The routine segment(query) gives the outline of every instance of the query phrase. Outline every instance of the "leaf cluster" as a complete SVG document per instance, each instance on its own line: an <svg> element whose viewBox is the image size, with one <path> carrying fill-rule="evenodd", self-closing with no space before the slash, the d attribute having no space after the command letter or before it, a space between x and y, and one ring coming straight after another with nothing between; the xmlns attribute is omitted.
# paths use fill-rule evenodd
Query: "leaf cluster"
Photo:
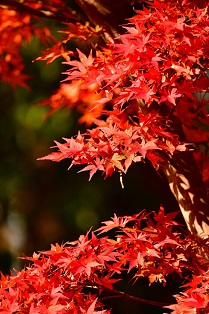
<svg viewBox="0 0 209 314"><path fill-rule="evenodd" d="M82 171L90 170L90 179L97 170L101 170L106 176L110 175L115 171L126 172L131 164L148 158L157 169L161 163L164 155L160 152L172 155L176 151L183 151L187 149L186 145L178 139L182 136L176 128L174 121L176 116L182 123L183 129L187 130L189 124L201 135L200 125L206 125L208 120L207 110L208 104L207 96L209 79L207 73L209 56L208 51L208 7L198 8L195 3L169 3L154 1L149 7L137 12L124 27L127 32L104 48L92 50L87 57L81 50L77 49L78 59L74 59L64 62L71 67L65 74L67 75L66 81L70 80L69 90L79 90L88 89L92 86L93 93L97 95L98 99L90 104L84 100L77 104L73 99L72 92L65 96L63 92L68 84L62 84L59 91L50 100L53 111L63 106L76 107L85 116L79 121L93 123L97 126L76 138L66 139L64 144L57 143L58 151L42 158L57 161L67 158L72 159L72 164L87 164ZM79 29L77 33L78 39L82 36ZM197 94L201 94L202 98L198 100ZM88 93L90 100L92 94ZM193 115L189 113L196 111Z"/></svg>
<svg viewBox="0 0 209 314"><path fill-rule="evenodd" d="M52 245L51 250L35 253L30 257L23 256L25 260L29 260L32 264L21 271L9 276L2 275L0 283L0 313L89 313L110 313L110 309L105 309L105 305L102 301L103 292L108 291L110 295L116 293L114 287L117 281L122 279L122 273L132 273L132 284L142 277L148 277L150 285L155 281L165 285L167 276L175 273L182 279L190 282L184 286L188 290L176 297L178 305L169 306L175 311L172 313L189 313L186 311L196 308L196 313L200 313L201 308L207 309L209 301L207 297L208 289L206 278L202 281L203 276L207 275L207 260L200 247L207 247L207 240L196 240L188 236L183 237L176 229L178 224L174 221L175 213L165 215L162 206L158 213L147 214L144 212L131 216L117 217L116 215L109 221L105 221L102 226L95 232L89 232L85 235L80 235L79 240L61 245ZM110 238L106 233L111 230L115 230L115 238ZM140 302L150 302L139 298ZM189 300L192 293L193 301Z"/></svg>

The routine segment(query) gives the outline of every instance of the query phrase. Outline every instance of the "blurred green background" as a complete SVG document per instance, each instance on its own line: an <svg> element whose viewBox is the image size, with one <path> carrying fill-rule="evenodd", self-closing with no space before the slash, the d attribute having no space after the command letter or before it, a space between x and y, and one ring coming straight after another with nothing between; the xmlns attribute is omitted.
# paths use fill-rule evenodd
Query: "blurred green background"
<svg viewBox="0 0 209 314"><path fill-rule="evenodd" d="M123 179L125 188L121 188L118 173L105 180L99 173L95 175L89 183L88 174L84 172L77 174L80 169L75 167L67 171L70 161L63 161L59 163L55 163L48 161L37 161L37 158L49 153L54 140L62 141L62 137L69 137L77 133L80 126L77 125L77 113L70 113L67 109L57 112L46 120L45 115L48 109L36 104L41 100L48 98L52 92L59 86L59 81L64 78L61 72L65 69L60 58L48 66L43 61L32 63L32 60L41 55L41 51L45 47L35 38L28 44L24 44L22 50L26 66L26 72L32 76L29 83L30 91L19 87L14 90L8 85L1 81L0 88L0 136L1 140L0 163L0 270L7 274L11 268L21 269L24 262L15 258L23 254L30 255L35 251L49 249L51 243L75 240L80 234L88 231L90 227L98 228L101 221L109 219L115 213L119 215L130 215L145 208L149 210L157 210L162 203L167 211L179 209L168 187L166 180L147 163L134 165ZM123 302L118 301L119 313L122 313ZM51 26L55 33L57 26L51 22ZM155 295L151 299L157 298L155 284Z"/></svg>

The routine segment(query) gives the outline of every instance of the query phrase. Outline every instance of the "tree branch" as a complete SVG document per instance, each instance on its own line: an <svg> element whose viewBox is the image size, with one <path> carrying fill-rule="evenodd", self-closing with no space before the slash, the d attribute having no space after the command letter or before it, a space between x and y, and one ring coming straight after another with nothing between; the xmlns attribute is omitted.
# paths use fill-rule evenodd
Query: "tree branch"
<svg viewBox="0 0 209 314"><path fill-rule="evenodd" d="M133 4L136 0L122 0L118 1L114 0L75 0L79 6L87 15L92 24L102 26L105 30L105 36L107 40L111 40L119 36L117 35L123 30L121 26L126 20L126 19L132 15L134 11L133 8Z"/></svg>
<svg viewBox="0 0 209 314"><path fill-rule="evenodd" d="M44 8L37 10L22 3L18 2L14 0L0 0L0 8L6 9L13 10L17 11L18 13L25 14L36 17L43 18L51 19L62 23L67 22L83 21L84 19L84 15L70 8L68 8L67 12L62 12L56 11L58 12L52 12Z"/></svg>
<svg viewBox="0 0 209 314"><path fill-rule="evenodd" d="M103 290L109 291L110 292L116 295L112 296L103 297L99 300L101 301L106 299L115 298L127 298L129 299L137 302L146 304L156 306L163 307L171 305L171 303L165 303L154 301L149 300L141 298L125 293L125 292L113 289L110 289L106 287L102 286Z"/></svg>
<svg viewBox="0 0 209 314"><path fill-rule="evenodd" d="M96 282L95 283L93 279L93 286L91 282L85 287L87 287L93 289L100 289L110 292L115 295L111 296L107 296L100 298L100 301L107 299L118 298L126 298L137 302L155 306L163 307L171 305L171 303L166 303L154 301L149 300L137 297L129 294L122 291L111 288L109 288Z"/></svg>

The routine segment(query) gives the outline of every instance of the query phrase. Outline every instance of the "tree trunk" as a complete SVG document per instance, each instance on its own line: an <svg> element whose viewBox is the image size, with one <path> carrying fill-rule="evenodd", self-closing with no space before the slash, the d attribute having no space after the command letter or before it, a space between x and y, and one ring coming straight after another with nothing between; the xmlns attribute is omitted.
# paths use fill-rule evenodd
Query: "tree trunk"
<svg viewBox="0 0 209 314"><path fill-rule="evenodd" d="M175 153L171 158L167 157L163 166L163 170L166 176L169 183L170 188L175 197L178 202L181 211L188 228L193 234L204 238L209 236L209 203L207 198L207 194L198 168L191 152L181 152L179 153Z"/></svg>

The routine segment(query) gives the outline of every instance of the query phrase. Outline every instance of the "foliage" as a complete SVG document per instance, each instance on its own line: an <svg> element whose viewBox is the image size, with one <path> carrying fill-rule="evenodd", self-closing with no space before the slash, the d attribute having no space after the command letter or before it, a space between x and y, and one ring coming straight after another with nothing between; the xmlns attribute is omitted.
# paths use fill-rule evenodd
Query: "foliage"
<svg viewBox="0 0 209 314"><path fill-rule="evenodd" d="M79 132L77 136L64 139L65 143L54 142L58 151L41 158L59 162L64 159L72 159L71 165L85 165L80 171L90 171L89 180L99 170L107 177L116 171L124 175L133 163L149 160L156 169L163 165L164 158L193 148L193 143L198 142L204 145L204 149L197 151L196 156L204 181L207 182L209 177L207 166L201 167L202 160L207 165L208 128L209 56L209 30L208 7L206 1L160 1L150 1L144 2L143 10L137 10L127 23L123 25L124 33L106 43L100 39L105 35L105 30L98 26L94 28L87 23L66 23L67 18L75 20L72 9L65 9L65 2L58 0L37 3L33 1L24 1L24 7L20 2L12 1L14 11L2 6L0 10L1 28L1 50L0 71L2 79L14 87L18 85L26 86L25 82L28 78L23 72L23 62L19 53L23 40L29 41L35 34L45 41L54 41L48 28L38 27L35 23L50 12L59 22L62 12L65 23L64 38L49 48L36 61L44 60L49 63L61 56L69 68L65 73L66 78L56 93L41 104L51 106L49 114L63 107L76 108L81 114L79 122L92 127L83 134ZM205 313L209 312L208 285L208 240L195 238L191 235L183 235L174 219L175 213L165 215L162 206L158 213L148 214L144 212L131 216L119 217L115 216L95 232L80 236L79 240L61 245L52 245L51 250L38 253L34 253L33 257L23 257L33 263L23 270L9 276L2 275L0 293L0 313L110 313L110 309L105 309L102 293L106 291L124 296L128 296L114 288L124 272L132 274L132 281L136 282L141 277L148 277L150 285L154 282L166 283L166 279L169 274L177 274L184 285L184 290L175 296L177 304L171 305L164 305L175 313ZM102 235L112 229L116 230L115 238ZM180 121L182 130L176 127L175 119ZM77 43L77 49L69 48L73 43ZM137 298L139 302L152 302ZM32 20L32 12L37 16Z"/></svg>
<svg viewBox="0 0 209 314"><path fill-rule="evenodd" d="M176 296L178 304L168 307L174 309L173 313L191 313L195 307L196 313L200 313L201 309L208 310L209 301L207 297L208 289L207 275L208 261L202 253L200 248L207 248L209 242L201 239L197 241L174 230L177 224L174 220L176 213L165 215L162 206L158 213L147 214L144 212L131 216L117 217L116 215L109 221L104 222L102 227L95 232L80 236L78 240L64 245L52 245L51 250L33 254L33 257L26 257L32 264L21 271L7 277L2 275L1 284L1 313L54 313L110 313L110 310L104 308L102 300L102 292L106 290L110 293L123 293L114 289L114 285L121 277L124 272L132 273L133 283L143 277L149 277L149 283L158 282L166 284L166 276L175 273L183 279L189 281L184 287L188 288L180 295ZM117 232L114 239L107 236L98 237L98 233L103 234L113 229ZM162 303L139 299L138 301L158 305Z"/></svg>
<svg viewBox="0 0 209 314"><path fill-rule="evenodd" d="M33 36L37 36L43 40L50 39L50 35L49 31L46 27L42 28L36 28L34 29L31 23L31 18L28 14L21 19L21 15L14 11L1 9L0 20L0 37L1 43L0 52L1 56L0 63L0 67L1 79L15 87L18 85L25 87L27 87L26 79L27 81L29 78L29 76L23 73L24 65L22 58L19 51L23 41L29 42Z"/></svg>
<svg viewBox="0 0 209 314"><path fill-rule="evenodd" d="M88 115L92 116L92 121L96 127L88 131L84 135L78 134L77 138L65 139L65 144L55 143L59 151L42 158L57 161L67 158L72 159L72 164L88 164L82 171L90 171L90 179L97 170L101 170L106 176L110 175L115 171L126 172L132 163L149 159L157 169L163 158L162 152L172 154L176 151L183 151L187 149L184 143L180 142L178 133L171 121L173 114L181 120L183 128L188 135L191 142L208 140L208 101L206 97L208 92L209 80L207 73L208 65L208 7L192 9L191 4L155 2L147 9L145 8L130 19L130 23L124 26L126 33L120 36L114 44L110 43L103 49L97 49L94 57L91 49L88 57L78 49L77 52L79 61L75 60L64 62L71 67L66 73L66 80L72 81L68 88L77 90L79 83L88 90L92 86L94 94L96 83L98 100L94 100L90 105L84 100L84 117L80 120L89 122L89 117L86 113L88 107ZM63 95L63 90L67 89L67 84L62 84L57 94L52 96L51 103L53 110L66 105L72 107L76 105L71 92L67 97ZM97 120L101 114L105 115L105 119ZM201 130L204 124L205 128L203 136ZM102 110L105 103L108 110ZM64 96L67 102L62 102ZM83 36L78 32L78 37Z"/></svg>

